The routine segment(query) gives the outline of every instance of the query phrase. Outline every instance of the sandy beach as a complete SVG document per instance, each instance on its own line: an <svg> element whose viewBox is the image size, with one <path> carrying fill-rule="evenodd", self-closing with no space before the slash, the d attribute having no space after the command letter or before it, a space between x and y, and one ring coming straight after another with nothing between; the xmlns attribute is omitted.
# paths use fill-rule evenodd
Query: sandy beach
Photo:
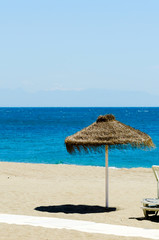
<svg viewBox="0 0 159 240"><path fill-rule="evenodd" d="M109 169L109 204L112 209L116 211L105 212L103 211L105 204L105 168L101 167L62 165L31 164L17 163L12 163L0 162L0 194L1 198L0 205L0 214L12 214L47 217L54 217L66 219L71 219L89 221L101 223L130 226L144 228L159 229L159 217L149 220L145 220L141 207L141 199L148 197L156 197L157 193L157 184L152 169L137 168L129 169ZM23 239L41 239L48 239L46 240L56 239L122 239L123 237L108 235L86 233L72 230L56 229L48 229L40 227L23 226L4 224L0 224L0 239L14 239L18 240ZM133 239L126 236L124 239Z"/></svg>

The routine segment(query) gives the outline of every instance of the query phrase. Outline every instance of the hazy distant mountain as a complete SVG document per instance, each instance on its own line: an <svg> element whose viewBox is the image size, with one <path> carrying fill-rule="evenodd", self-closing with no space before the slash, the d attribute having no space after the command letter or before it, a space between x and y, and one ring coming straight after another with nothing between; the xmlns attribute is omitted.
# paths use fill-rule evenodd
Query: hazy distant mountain
<svg viewBox="0 0 159 240"><path fill-rule="evenodd" d="M159 95L153 95L143 92L114 91L97 89L79 90L81 91L71 90L67 90L41 91L33 93L27 92L23 90L19 89L14 90L4 89L0 89L0 106L3 107L24 107L81 107L79 106L86 107L107 107L142 106L159 106Z"/></svg>

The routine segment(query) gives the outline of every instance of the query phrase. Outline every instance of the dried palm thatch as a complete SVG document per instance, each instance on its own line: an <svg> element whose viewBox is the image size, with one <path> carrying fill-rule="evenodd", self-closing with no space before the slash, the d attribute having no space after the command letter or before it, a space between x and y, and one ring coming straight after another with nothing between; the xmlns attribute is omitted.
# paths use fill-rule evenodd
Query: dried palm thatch
<svg viewBox="0 0 159 240"><path fill-rule="evenodd" d="M154 147L154 145L150 136L145 133L142 132L124 124L120 122L115 119L114 115L110 114L102 116L101 117L100 115L94 123L80 131L72 135L67 137L65 140L66 147L68 152L71 153L75 152L76 150L81 151L79 150L83 149L87 152L89 148L95 150L101 146L107 145L111 147L116 146L120 148L126 147L128 145L132 147L137 147L141 148L146 147Z"/></svg>

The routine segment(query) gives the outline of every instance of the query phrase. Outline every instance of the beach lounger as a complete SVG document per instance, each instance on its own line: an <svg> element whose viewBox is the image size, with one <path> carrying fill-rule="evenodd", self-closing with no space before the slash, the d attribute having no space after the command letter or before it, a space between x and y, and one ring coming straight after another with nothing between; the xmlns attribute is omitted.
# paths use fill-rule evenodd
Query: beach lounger
<svg viewBox="0 0 159 240"><path fill-rule="evenodd" d="M159 199L159 166L154 166L156 165L152 166L152 169L156 178L157 182L157 196Z"/></svg>
<svg viewBox="0 0 159 240"><path fill-rule="evenodd" d="M154 173L155 177L157 181L157 198L147 198L142 201L143 205L143 207L142 207L145 218L149 218L147 217L151 214L155 214L156 216L159 210L159 166L154 166L156 165L152 166L152 169Z"/></svg>

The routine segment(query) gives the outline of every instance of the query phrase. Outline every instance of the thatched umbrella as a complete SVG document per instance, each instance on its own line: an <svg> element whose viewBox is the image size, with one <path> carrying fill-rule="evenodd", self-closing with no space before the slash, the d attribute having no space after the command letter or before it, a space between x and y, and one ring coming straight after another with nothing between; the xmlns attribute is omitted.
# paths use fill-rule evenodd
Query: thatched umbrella
<svg viewBox="0 0 159 240"><path fill-rule="evenodd" d="M68 152L73 153L77 151L75 150L81 151L79 150L83 149L87 152L90 148L91 149L95 150L100 147L105 146L105 150L106 154L105 153L106 176L106 207L108 207L108 146L110 147L114 147L114 146L119 148L128 147L136 147L141 148L150 147L154 147L154 145L150 136L145 133L142 132L124 124L120 122L115 119L114 115L108 114L109 115L99 116L97 119L94 123L80 131L72 135L67 137L65 140L66 147Z"/></svg>

